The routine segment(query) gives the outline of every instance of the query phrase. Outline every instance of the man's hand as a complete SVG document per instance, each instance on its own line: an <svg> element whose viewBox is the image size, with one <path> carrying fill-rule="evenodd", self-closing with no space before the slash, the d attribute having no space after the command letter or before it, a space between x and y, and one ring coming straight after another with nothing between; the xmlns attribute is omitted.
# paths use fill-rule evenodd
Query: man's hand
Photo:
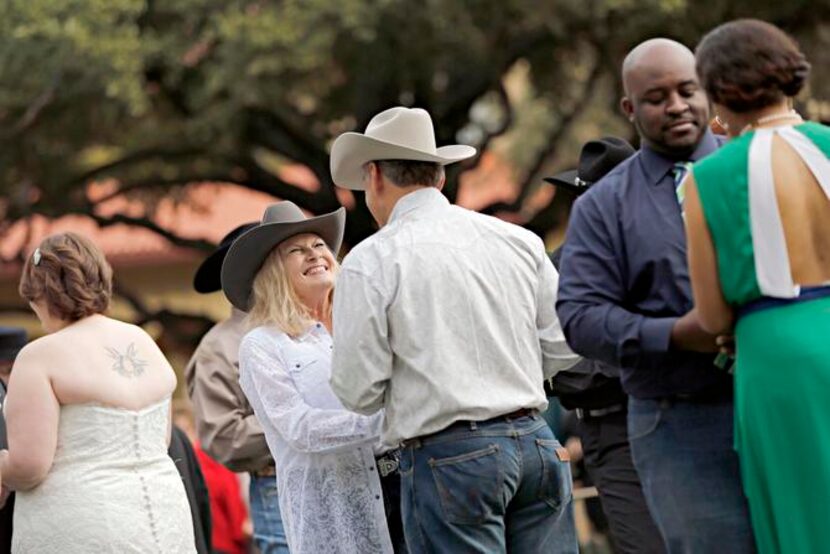
<svg viewBox="0 0 830 554"><path fill-rule="evenodd" d="M716 336L704 331L700 324L696 310L691 310L675 322L671 334L671 347L675 350L690 351L708 353L717 353L719 350L719 346L716 341Z"/></svg>
<svg viewBox="0 0 830 554"><path fill-rule="evenodd" d="M734 356L736 352L735 347L735 340L734 335L719 335L716 339L716 343L719 348L720 353L731 356Z"/></svg>

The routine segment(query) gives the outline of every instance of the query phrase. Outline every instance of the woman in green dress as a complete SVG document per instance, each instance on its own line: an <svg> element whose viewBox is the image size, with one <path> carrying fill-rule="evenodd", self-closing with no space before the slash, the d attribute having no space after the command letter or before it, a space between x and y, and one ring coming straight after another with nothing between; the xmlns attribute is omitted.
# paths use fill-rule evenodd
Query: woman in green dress
<svg viewBox="0 0 830 554"><path fill-rule="evenodd" d="M804 121L790 108L792 99L805 83L810 67L792 39L775 26L756 20L738 20L718 27L703 38L696 52L698 72L722 124L732 138L721 150L695 165L684 183L690 271L696 308L702 326L712 334L734 333L736 353L736 447L740 456L744 488L749 501L753 527L760 553L806 554L830 551L830 520L826 512L830 497L830 160L830 128Z"/></svg>

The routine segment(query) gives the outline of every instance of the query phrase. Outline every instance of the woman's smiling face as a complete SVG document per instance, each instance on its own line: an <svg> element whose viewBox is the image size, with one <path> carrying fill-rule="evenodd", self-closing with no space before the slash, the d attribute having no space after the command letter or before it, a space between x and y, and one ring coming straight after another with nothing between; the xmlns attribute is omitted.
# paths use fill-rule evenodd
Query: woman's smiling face
<svg viewBox="0 0 830 554"><path fill-rule="evenodd" d="M278 246L281 259L284 265L289 281L300 298L309 301L327 295L334 285L334 276L335 258L325 243L318 235L311 233L306 233L287 238Z"/></svg>

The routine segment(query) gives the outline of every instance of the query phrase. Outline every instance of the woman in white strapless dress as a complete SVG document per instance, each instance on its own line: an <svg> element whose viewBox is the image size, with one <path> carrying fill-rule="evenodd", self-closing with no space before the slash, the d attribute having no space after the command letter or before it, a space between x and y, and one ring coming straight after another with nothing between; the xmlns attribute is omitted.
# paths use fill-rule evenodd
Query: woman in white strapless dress
<svg viewBox="0 0 830 554"><path fill-rule="evenodd" d="M170 398L176 384L176 375L150 336L138 327L102 316L111 297L111 270L99 249L87 239L70 232L47 237L25 263L19 291L40 318L47 335L33 342L20 352L13 368L5 409L9 448L0 452L0 476L4 488L16 490L12 552L19 553L195 553L192 523L183 483L166 451L170 432Z"/></svg>

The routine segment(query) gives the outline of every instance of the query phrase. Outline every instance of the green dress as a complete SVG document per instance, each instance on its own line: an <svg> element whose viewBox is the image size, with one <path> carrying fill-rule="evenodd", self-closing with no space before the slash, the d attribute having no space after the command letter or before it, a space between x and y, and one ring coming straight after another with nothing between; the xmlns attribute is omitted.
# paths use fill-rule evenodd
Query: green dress
<svg viewBox="0 0 830 554"><path fill-rule="evenodd" d="M830 129L812 122L796 126L761 129L737 138L693 167L706 222L713 238L722 290L726 299L739 313L735 330L737 353L735 407L735 440L741 463L741 472L759 552L805 554L830 552L830 353L830 285L801 290L792 280L772 178L771 155L773 133L786 140L807 164L830 200Z"/></svg>

